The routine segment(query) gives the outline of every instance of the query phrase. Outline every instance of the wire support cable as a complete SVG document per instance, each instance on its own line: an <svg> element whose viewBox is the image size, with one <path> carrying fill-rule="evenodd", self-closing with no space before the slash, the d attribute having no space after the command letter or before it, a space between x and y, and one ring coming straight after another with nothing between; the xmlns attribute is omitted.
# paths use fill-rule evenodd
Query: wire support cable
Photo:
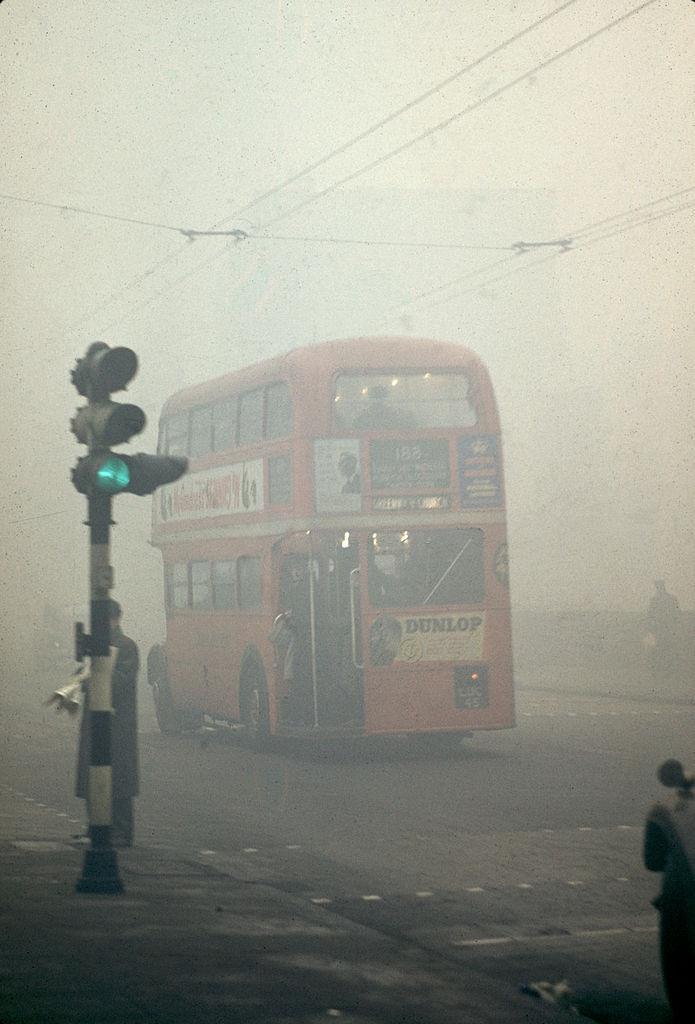
<svg viewBox="0 0 695 1024"><path fill-rule="evenodd" d="M524 264L523 270L527 267L554 257L572 249L587 247L579 244L586 235L594 232L598 229L626 218L633 218L660 204L672 201L695 191L695 186L689 186L666 195L601 219L568 232L555 243L544 243L558 245L558 251L553 252L532 264ZM518 261L518 257L526 255L535 243L516 243L508 248L515 250L511 255L485 264L416 295L394 308L390 312L402 311L406 307L505 264ZM633 225L629 223L622 226L626 230ZM479 285L464 292L475 291ZM613 237L613 233L601 237ZM522 268L515 267L510 273ZM424 308L430 308L436 303ZM505 274L499 277L509 276Z"/></svg>
<svg viewBox="0 0 695 1024"><path fill-rule="evenodd" d="M634 222L623 225L589 238L567 251L572 252L588 248L599 243L626 233L640 227L691 209L695 207L695 199L667 210L652 214ZM538 259L520 266L515 266L506 272L480 282L473 286L456 292L446 298L425 305L423 309L432 309L469 294L473 293L518 273L526 272L541 264L565 254L561 251L554 251Z"/></svg>

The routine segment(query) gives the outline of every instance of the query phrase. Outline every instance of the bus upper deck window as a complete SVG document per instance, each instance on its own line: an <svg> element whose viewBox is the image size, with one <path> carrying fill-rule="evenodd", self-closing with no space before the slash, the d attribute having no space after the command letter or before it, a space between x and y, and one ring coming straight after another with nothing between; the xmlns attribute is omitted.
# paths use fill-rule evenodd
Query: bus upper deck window
<svg viewBox="0 0 695 1024"><path fill-rule="evenodd" d="M194 458L202 456L212 451L212 411L210 407L201 407L192 410L190 424L190 455Z"/></svg>
<svg viewBox="0 0 695 1024"><path fill-rule="evenodd" d="M267 439L282 438L289 436L292 430L292 405L290 388L285 382L269 385L266 391L266 426L265 435Z"/></svg>
<svg viewBox="0 0 695 1024"><path fill-rule="evenodd" d="M236 440L237 416L237 398L226 398L216 403L213 407L213 450L217 452L234 447Z"/></svg>
<svg viewBox="0 0 695 1024"><path fill-rule="evenodd" d="M172 416L167 419L165 429L165 443L166 453L170 455L187 456L189 452L188 423L188 413L184 412Z"/></svg>
<svg viewBox="0 0 695 1024"><path fill-rule="evenodd" d="M254 443L262 439L263 431L263 391L261 388L241 394L239 401L239 445Z"/></svg>

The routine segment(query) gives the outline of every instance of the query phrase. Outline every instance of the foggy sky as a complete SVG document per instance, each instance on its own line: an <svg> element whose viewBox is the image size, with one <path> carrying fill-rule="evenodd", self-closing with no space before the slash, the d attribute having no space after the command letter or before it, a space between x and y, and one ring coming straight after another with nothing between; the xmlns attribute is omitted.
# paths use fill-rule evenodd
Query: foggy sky
<svg viewBox="0 0 695 1024"><path fill-rule="evenodd" d="M150 422L135 450L153 450L159 409L171 391L300 344L363 333L407 333L468 344L486 361L496 387L505 438L513 601L520 608L638 608L647 604L653 576L664 576L685 607L695 607L693 505L693 210L684 210L534 265L544 248L413 302L414 298L509 254L502 251L355 246L294 238L340 238L497 246L554 239L693 185L693 87L695 4L661 0L397 156L265 229L264 223L477 101L638 4L638 0L583 0L288 188L235 218L235 212L561 4L538 0L493 5L483 0L350 0L210 0L121 2L5 0L0 6L0 63L5 95L0 194L176 227L205 229L217 224L284 238L187 240L174 231L1 198L4 265L2 315L4 382L0 418L5 485L0 500L2 563L0 642L5 655L24 644L45 603L84 613L87 606L85 503L69 483L69 469L80 451L67 425L78 399L68 379L75 358L96 337L135 348L142 364L129 396L146 409ZM139 640L152 640L163 630L159 554L148 547L150 502L128 496L117 499L113 557L118 592ZM695 199L692 193L650 208L655 217Z"/></svg>

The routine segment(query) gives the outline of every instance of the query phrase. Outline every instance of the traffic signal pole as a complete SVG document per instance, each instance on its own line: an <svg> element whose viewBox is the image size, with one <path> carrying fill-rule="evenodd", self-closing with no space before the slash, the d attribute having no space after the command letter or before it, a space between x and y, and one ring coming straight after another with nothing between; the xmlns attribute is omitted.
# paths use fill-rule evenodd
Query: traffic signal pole
<svg viewBox="0 0 695 1024"><path fill-rule="evenodd" d="M111 680L113 663L110 640L109 592L113 584L113 572L110 563L110 533L112 500L110 495L93 494L88 499L88 523L90 531L90 670L88 706L86 710L89 757L87 785L87 805L90 846L85 852L82 873L76 884L77 892L104 893L121 893L123 886L118 872L117 855L111 841L112 819L112 723L113 717Z"/></svg>
<svg viewBox="0 0 695 1024"><path fill-rule="evenodd" d="M87 790L88 828L90 843L76 888L80 892L118 893L123 891L112 841L113 778L112 773L112 671L115 652L111 649L109 592L113 586L113 572L110 562L110 537L112 497L123 492L145 497L161 486L178 480L187 470L188 460L182 457L141 453L128 455L111 451L112 447L126 443L143 430L146 420L143 410L133 404L112 402L111 394L125 389L137 371L137 356L131 349L99 341L91 344L71 372L72 384L88 403L77 409L70 428L79 442L87 446L88 454L78 459L71 474L74 487L88 498L88 524L90 531L90 635L86 638L77 624L77 660L87 653L90 657L90 673L84 723L89 751Z"/></svg>

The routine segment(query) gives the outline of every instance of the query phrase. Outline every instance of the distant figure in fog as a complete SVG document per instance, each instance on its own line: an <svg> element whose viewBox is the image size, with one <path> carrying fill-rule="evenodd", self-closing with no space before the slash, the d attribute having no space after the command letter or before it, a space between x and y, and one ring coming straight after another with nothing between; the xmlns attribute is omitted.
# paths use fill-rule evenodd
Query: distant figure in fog
<svg viewBox="0 0 695 1024"><path fill-rule="evenodd" d="M664 580L655 580L655 592L649 603L647 626L654 640L652 659L652 671L656 678L662 674L671 674L676 668L680 652L681 638L681 614L678 599L667 591Z"/></svg>
<svg viewBox="0 0 695 1024"><path fill-rule="evenodd" d="M112 699L113 713L111 734L113 791L112 798L112 841L114 846L132 846L134 832L133 799L138 793L139 783L137 739L137 676L139 668L139 654L135 642L121 631L121 607L117 601L110 600L110 645L118 650L112 677ZM90 761L89 704L89 680L84 683L84 710L81 723L78 755L76 796L87 799L88 771Z"/></svg>

